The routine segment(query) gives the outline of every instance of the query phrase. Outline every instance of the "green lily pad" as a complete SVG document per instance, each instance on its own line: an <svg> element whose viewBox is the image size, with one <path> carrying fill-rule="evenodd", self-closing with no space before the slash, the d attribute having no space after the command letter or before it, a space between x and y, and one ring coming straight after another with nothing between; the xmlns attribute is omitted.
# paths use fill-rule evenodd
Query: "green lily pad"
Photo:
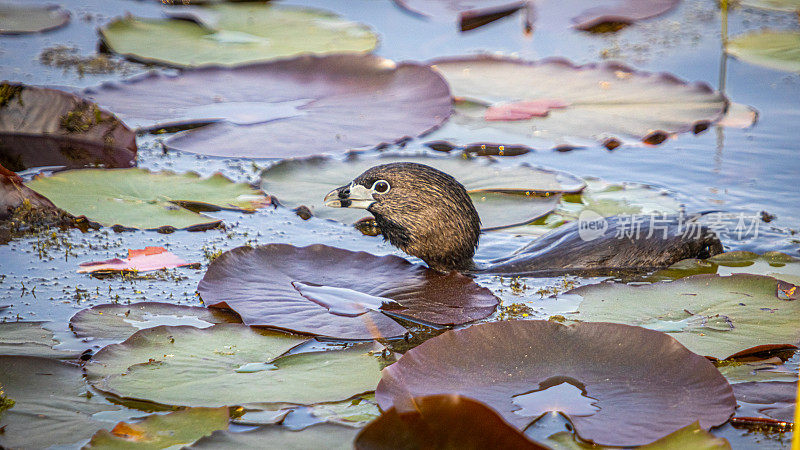
<svg viewBox="0 0 800 450"><path fill-rule="evenodd" d="M81 352L55 350L53 346L60 343L54 339L53 332L41 327L46 322L6 322L0 324L0 355L20 355L67 359L77 358Z"/></svg>
<svg viewBox="0 0 800 450"><path fill-rule="evenodd" d="M218 408L191 408L174 412L164 415L150 415L140 422L132 423L120 422L110 431L104 429L97 432L84 448L92 449L96 448L109 449L161 449L173 446L190 444L218 430L227 430L228 426L229 412L227 406Z"/></svg>
<svg viewBox="0 0 800 450"><path fill-rule="evenodd" d="M189 447L203 449L263 449L268 442L270 448L292 450L300 450L316 448L321 448L335 450L353 450L353 442L359 430L355 428L332 424L323 423L314 425L299 431L291 430L285 427L275 426L266 426L244 432L217 431L210 436L201 439Z"/></svg>
<svg viewBox="0 0 800 450"><path fill-rule="evenodd" d="M202 179L196 173L151 172L144 169L127 169L111 170L86 169L61 172L49 177L38 177L26 185L32 189L46 196L57 206L75 216L83 216L104 226L120 225L124 227L144 229L154 229L162 227L172 227L176 229L208 228L218 224L222 221L199 213L192 210L212 211L226 209L249 212L267 203L263 193L245 184L232 182L221 174L216 174L209 178Z"/></svg>
<svg viewBox="0 0 800 450"><path fill-rule="evenodd" d="M744 34L733 37L727 42L726 51L731 55L745 62L782 71L795 72L800 72L800 32L794 31L771 31L768 30Z"/></svg>
<svg viewBox="0 0 800 450"><path fill-rule="evenodd" d="M215 407L241 405L310 404L343 400L374 389L380 376L379 360L368 352L375 347L370 344L357 345L344 350L282 355L287 351L307 340L297 336L272 332L260 332L244 325L234 324L218 324L204 330L188 326L160 326L139 331L123 343L107 346L96 354L85 366L87 378L95 388L118 396L171 405Z"/></svg>
<svg viewBox="0 0 800 450"><path fill-rule="evenodd" d="M14 406L0 414L0 426L4 431L0 436L0 444L5 448L48 448L52 446L66 446L87 439L106 424L97 420L94 415L106 411L119 411L119 407L108 403L101 397L90 393L84 381L80 367L46 358L18 356L0 356L0 390L4 390L7 397L15 401Z"/></svg>
<svg viewBox="0 0 800 450"><path fill-rule="evenodd" d="M717 437L710 432L703 429L696 422L647 445L639 447L639 449L656 450L690 449L697 450L716 450L730 449L731 445L725 438ZM546 443L552 450L581 450L586 449L601 450L614 449L614 447L607 447L588 444L575 440L573 434L568 432L560 432L548 437Z"/></svg>
<svg viewBox="0 0 800 450"><path fill-rule="evenodd" d="M48 31L64 26L69 22L70 18L69 12L55 5L24 5L18 4L0 3L0 35L9 34L24 34Z"/></svg>
<svg viewBox="0 0 800 450"><path fill-rule="evenodd" d="M645 278L649 281L673 280L699 274L709 274L730 275L736 273L745 273L759 275L765 275L797 285L800 284L800 259L780 252L767 252L761 255L752 252L740 251L733 251L716 255L705 260L691 259L680 261L665 269L656 272Z"/></svg>
<svg viewBox="0 0 800 450"><path fill-rule="evenodd" d="M250 62L285 59L304 54L365 53L375 49L378 38L366 25L350 22L323 10L282 6L256 2L240 4L219 4L182 10L180 20L173 18L158 20L137 18L130 16L118 19L99 30L103 41L115 52L137 61L183 67L210 65L232 66Z"/></svg>
<svg viewBox="0 0 800 450"><path fill-rule="evenodd" d="M800 11L800 0L739 0L738 3L743 6L755 8L791 12Z"/></svg>
<svg viewBox="0 0 800 450"><path fill-rule="evenodd" d="M363 217L365 213L345 208L329 208L323 206L323 198L331 190L344 184L371 167L378 165L401 161L414 162L429 165L453 176L466 187L480 216L483 229L488 230L528 223L549 213L556 207L560 193L579 193L585 186L583 181L569 174L526 166L502 166L484 158L466 160L461 158L425 156L420 154L403 155L394 153L382 155L376 158L352 155L345 161L319 157L280 161L262 172L262 188L277 198L280 203L290 207L307 206L315 216L351 223Z"/></svg>
<svg viewBox="0 0 800 450"><path fill-rule="evenodd" d="M546 59L538 61L524 61L511 58L484 55L436 60L430 64L446 78L457 103L451 122L468 130L495 129L526 136L551 146L571 148L592 145L599 141L611 149L624 142L642 141L648 144L659 144L674 134L691 131L698 132L724 116L728 103L724 95L701 83L688 83L668 74L643 73L617 63L577 65L563 59Z"/></svg>
<svg viewBox="0 0 800 450"><path fill-rule="evenodd" d="M374 394L367 394L359 397L341 402L320 404L312 407L312 414L316 417L330 423L334 423L351 426L363 426L380 416L380 410L374 397Z"/></svg>
<svg viewBox="0 0 800 450"><path fill-rule="evenodd" d="M783 300L777 294L780 282L774 278L756 275L737 274L732 276L697 275L673 281L634 286L617 283L604 283L580 287L561 295L578 295L583 298L573 319L587 321L601 321L631 324L666 332L695 353L720 359L724 359L740 351L760 345L775 344L800 344L800 327L796 326L800 318L800 302Z"/></svg>
<svg viewBox="0 0 800 450"><path fill-rule="evenodd" d="M79 311L70 320L70 327L77 337L81 339L99 339L104 342L115 343L123 341L127 339L138 330L163 325L187 325L199 328L206 328L218 323L240 323L238 316L225 310L204 308L153 302L142 302L128 305L112 304L103 304Z"/></svg>

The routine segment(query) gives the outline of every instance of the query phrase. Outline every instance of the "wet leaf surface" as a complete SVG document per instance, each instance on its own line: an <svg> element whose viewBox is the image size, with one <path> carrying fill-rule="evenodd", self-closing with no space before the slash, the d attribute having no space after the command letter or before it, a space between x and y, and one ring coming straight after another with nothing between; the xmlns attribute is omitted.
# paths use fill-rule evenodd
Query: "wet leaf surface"
<svg viewBox="0 0 800 450"><path fill-rule="evenodd" d="M354 223L366 213L344 208L330 208L324 206L323 197L333 189L347 183L366 170L376 165L404 161L429 165L453 176L467 189L481 219L483 230L501 228L528 222L547 214L554 209L561 193L579 193L585 186L585 182L569 174L532 167L525 165L513 167L502 166L484 158L466 160L461 158L425 156L420 154L387 153L376 158L351 155L344 161L321 157L285 160L275 164L262 172L262 189L277 198L280 203L288 207L307 206L314 216L333 219L347 223Z"/></svg>
<svg viewBox="0 0 800 450"><path fill-rule="evenodd" d="M726 50L729 54L745 62L777 70L792 72L800 72L800 32L792 31L777 31L765 30L732 37L727 43Z"/></svg>
<svg viewBox="0 0 800 450"><path fill-rule="evenodd" d="M379 360L368 352L375 349L371 344L362 344L342 350L283 355L289 350L307 340L298 336L272 332L260 332L240 324L218 324L204 329L187 326L160 326L139 331L123 343L108 346L96 354L85 366L88 381L97 389L120 397L170 405L211 407L241 405L307 404L342 400L373 389L379 377Z"/></svg>
<svg viewBox="0 0 800 450"><path fill-rule="evenodd" d="M242 432L218 431L198 441L188 448L215 449L228 449L232 448L247 449L262 449L267 441L272 448L299 450L313 448L322 448L336 450L353 449L352 443L359 429L333 424L317 424L299 431L290 430L284 427L274 426L265 426L253 430Z"/></svg>
<svg viewBox="0 0 800 450"><path fill-rule="evenodd" d="M410 411L399 411L394 408L388 410L380 417L365 427L359 434L354 443L355 449L482 449L486 448L543 449L548 448L530 440L522 433L503 420L499 415L485 404L460 395L435 395L413 399L414 409Z"/></svg>
<svg viewBox="0 0 800 450"><path fill-rule="evenodd" d="M692 424L649 444L639 447L640 449L653 450L691 449L700 450L729 450L731 447L730 443L724 438L717 437L713 434L701 428L697 422ZM545 442L552 450L573 450L592 449L599 450L612 449L609 447L597 446L576 441L571 433L567 432L559 432L549 437Z"/></svg>
<svg viewBox="0 0 800 450"><path fill-rule="evenodd" d="M94 104L75 95L53 89L30 86L24 84L4 82L0 84L0 164L13 171L21 171L32 167L55 166L74 168L97 165L111 168L135 166L137 150L134 132L113 115Z"/></svg>
<svg viewBox="0 0 800 450"><path fill-rule="evenodd" d="M61 27L69 23L70 19L70 13L56 5L26 5L19 3L8 3L4 2L0 4L0 35L9 35L35 33L47 31Z"/></svg>
<svg viewBox="0 0 800 450"><path fill-rule="evenodd" d="M614 142L615 148L620 142L637 140L656 145L671 135L694 130L697 125L712 123L722 118L728 105L724 96L702 83L687 83L670 74L639 72L623 65L610 63L577 66L565 59L547 59L536 61L526 61L503 57L476 56L436 60L431 63L448 81L454 98L459 99L452 121L459 125L473 129L492 127L511 133L547 140L554 147L572 147ZM507 121L487 120L486 115L490 109L516 102L538 100L559 101L567 107L550 111L546 116Z"/></svg>
<svg viewBox="0 0 800 450"><path fill-rule="evenodd" d="M0 355L32 356L65 359L71 359L79 357L81 352L57 350L52 348L60 342L55 340L53 332L42 327L46 322L2 322L0 326Z"/></svg>
<svg viewBox="0 0 800 450"><path fill-rule="evenodd" d="M579 323L567 326L547 321L510 321L481 324L465 329L446 332L405 353L398 362L385 369L375 396L383 410L395 407L402 411L413 410L411 397L450 393L471 397L490 406L515 427L522 429L538 418L521 409L513 400L515 396L537 392L565 383L577 388L600 410L588 415L584 412L570 413L573 398L561 398L557 404L542 402L537 406L542 413L549 410L560 411L569 418L580 438L604 445L629 446L646 444L699 420L704 429L724 423L733 413L735 403L730 386L708 360L689 351L668 335L643 328L607 323Z"/></svg>
<svg viewBox="0 0 800 450"><path fill-rule="evenodd" d="M90 437L94 432L106 425L94 417L96 413L119 411L120 407L107 403L99 396L90 393L83 379L81 369L77 366L45 358L17 356L0 356L0 378L5 395L15 401L15 405L0 416L0 425L5 431L0 437L0 444L6 447L17 448L47 448L51 446L75 444Z"/></svg>
<svg viewBox="0 0 800 450"><path fill-rule="evenodd" d="M83 339L109 341L113 343L124 341L138 330L163 325L188 325L200 328L206 328L218 323L236 323L241 322L236 315L223 310L154 302L142 302L130 304L104 304L81 310L70 319L70 328L78 338Z"/></svg>
<svg viewBox="0 0 800 450"><path fill-rule="evenodd" d="M444 275L396 256L377 256L363 252L353 252L323 245L314 245L300 248L283 244L268 244L257 248L240 247L225 253L213 262L197 288L206 306L226 307L236 311L247 325L279 328L304 333L346 339L365 339L402 336L407 330L386 314L426 323L444 325L461 324L484 318L492 314L499 301L489 290L479 286L470 278L454 272ZM350 305L363 307L359 315L334 314L330 309L343 308ZM385 301L387 306L364 308L364 296ZM295 286L298 282L318 289L305 292Z"/></svg>
<svg viewBox="0 0 800 450"><path fill-rule="evenodd" d="M207 68L183 71L177 78L152 73L117 85L106 85L86 91L85 95L116 112L129 124L151 129L192 124L210 124L172 136L164 143L169 148L208 155L230 157L288 157L340 152L356 148L369 148L426 133L436 128L450 116L452 109L448 86L441 77L426 66L413 63L397 63L374 56L337 55L325 57L304 57L291 60L245 66L233 69ZM156 97L160 108L151 107Z"/></svg>
<svg viewBox="0 0 800 450"><path fill-rule="evenodd" d="M737 411L737 416L751 416L750 412L754 410L758 413L777 420L788 422L793 422L795 418L794 414L797 394L797 382L790 382L773 381L769 382L754 382L733 384L734 393L738 402L747 404Z"/></svg>
<svg viewBox="0 0 800 450"><path fill-rule="evenodd" d="M646 327L666 332L691 350L702 355L724 359L737 352L760 345L773 344L797 344L800 340L800 329L796 326L800 313L800 303L780 299L777 293L780 282L770 277L745 274L727 276L697 275L670 282L661 282L648 285L633 286L616 283L605 283L577 288L562 295L578 295L582 297L577 314L568 316L573 319L624 323Z"/></svg>
<svg viewBox="0 0 800 450"><path fill-rule="evenodd" d="M781 252L766 252L760 255L756 253L745 251L732 251L716 255L705 260L689 259L678 262L667 268L656 272L645 278L649 281L673 280L693 275L708 273L709 274L729 275L737 273L744 273L769 276L789 283L796 284L800 283L800 259ZM788 292L778 292L778 296L789 298Z"/></svg>
<svg viewBox="0 0 800 450"><path fill-rule="evenodd" d="M84 448L93 449L127 449L131 448L152 449L162 449L172 446L192 444L197 440L218 430L227 430L229 414L227 406L218 408L191 408L177 411L164 415L151 415L138 422L129 423L125 422L119 422L110 430L99 430Z"/></svg>
<svg viewBox="0 0 800 450"><path fill-rule="evenodd" d="M170 172L153 172L143 169L123 169L115 170L86 169L62 172L48 177L38 177L26 185L49 198L59 207L76 216L81 216L105 226L119 225L130 228L149 229L172 227L176 229L207 228L218 224L222 221L193 211L214 211L225 209L250 212L269 203L262 192L242 183L234 183L219 173L209 178L201 178L195 173L178 174Z"/></svg>
<svg viewBox="0 0 800 450"><path fill-rule="evenodd" d="M185 7L166 10L173 18L157 20L128 16L116 20L99 30L103 41L115 52L137 61L183 67L210 65L222 65L231 66L251 62L286 59L305 54L366 53L376 48L378 37L367 26L345 20L337 15L323 10L252 2L238 3L223 3L202 7ZM294 38L301 35L302 39Z"/></svg>

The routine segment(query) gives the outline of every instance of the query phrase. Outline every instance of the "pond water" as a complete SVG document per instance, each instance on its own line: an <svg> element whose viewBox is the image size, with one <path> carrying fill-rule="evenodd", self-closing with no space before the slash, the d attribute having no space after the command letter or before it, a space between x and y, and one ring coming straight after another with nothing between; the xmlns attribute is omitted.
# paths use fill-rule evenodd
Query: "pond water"
<svg viewBox="0 0 800 450"><path fill-rule="evenodd" d="M727 58L722 50L721 17L715 0L684 0L673 12L605 35L565 30L564 6L578 1L539 1L533 31L526 34L524 16L517 14L462 34L453 23L422 19L399 9L390 0L288 0L280 3L324 8L371 27L381 35L377 55L398 61L424 61L447 56L482 53L499 53L529 59L557 56L582 64L612 59L646 71L669 72L685 80L705 82L725 93L731 101L758 109L758 123L747 129L713 126L699 134L684 133L659 145L625 145L610 152L599 145L563 152L541 148L521 156L499 158L502 165L516 165L523 162L607 181L644 183L667 191L691 211L714 211L760 217L762 210L776 218L769 222L760 222L757 236L722 238L726 250L779 251L800 257L800 191L797 187L800 144L800 74L776 71ZM61 343L57 348L81 351L94 344L75 339L68 326L69 318L79 310L98 304L155 301L202 306L195 290L213 254L246 244L285 243L300 246L318 243L381 255L402 253L378 238L365 236L350 226L315 218L303 220L287 208L269 208L249 214L220 211L206 214L225 220L225 229L167 234L139 231L116 233L107 228L86 232L72 230L22 237L0 247L0 304L12 305L0 311L2 321L45 321ZM0 36L0 79L74 90L146 71L147 67L126 61L111 74L79 74L75 69L46 66L39 57L43 50L60 45L75 47L79 55L91 55L98 46L96 27L128 11L138 16L160 17L159 2L128 0L60 0L73 14L72 25L42 35ZM211 158L161 149L162 136L140 135L138 167L210 174L220 171L234 181L258 182L260 171L272 163L268 160ZM604 279L571 277L507 279L483 275L475 280L499 296L505 306L521 303L531 308L528 317L545 318L571 308L537 292L593 283ZM128 249L161 246L202 267L174 269L149 275L97 278L75 272L79 263L121 257ZM741 8L729 13L727 27L730 35L766 27L777 29L797 29L797 15ZM499 257L529 242L532 237L499 231L482 234L478 259ZM745 433L727 425L717 433L743 448L756 444L778 448L788 445L785 436ZM406 149L425 149L424 142L439 140L467 143L475 136L455 124L445 124L441 129L406 144ZM564 429L564 423L552 418L538 422L528 433L539 438ZM242 112L244 121L251 120L250 114L282 117L296 113L294 103L279 110ZM492 140L509 144L525 144L525 138L497 131ZM797 356L785 366L797 371ZM254 142L253 146L266 146L270 142ZM502 318L502 310L488 320ZM116 414L108 423L122 419ZM142 415L132 409L129 416ZM22 174L30 178L36 171Z"/></svg>

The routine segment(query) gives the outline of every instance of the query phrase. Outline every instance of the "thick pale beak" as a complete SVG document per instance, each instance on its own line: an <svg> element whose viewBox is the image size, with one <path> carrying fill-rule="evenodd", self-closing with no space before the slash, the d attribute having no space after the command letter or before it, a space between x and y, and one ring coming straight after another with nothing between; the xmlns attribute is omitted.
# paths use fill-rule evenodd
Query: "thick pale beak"
<svg viewBox="0 0 800 450"><path fill-rule="evenodd" d="M351 208L366 209L374 203L375 201L372 195L372 191L360 185L352 183L351 184L340 187L328 193L324 198L325 206L339 208Z"/></svg>

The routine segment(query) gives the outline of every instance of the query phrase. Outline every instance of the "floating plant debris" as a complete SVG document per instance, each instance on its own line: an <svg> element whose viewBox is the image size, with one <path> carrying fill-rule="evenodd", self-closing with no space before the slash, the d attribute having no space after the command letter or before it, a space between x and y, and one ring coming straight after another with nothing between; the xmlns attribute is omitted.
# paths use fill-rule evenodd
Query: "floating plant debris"
<svg viewBox="0 0 800 450"><path fill-rule="evenodd" d="M396 256L377 256L363 252L353 252L324 245L314 245L300 248L284 244L269 244L258 247L240 247L227 252L213 261L198 287L198 291L206 306L229 308L239 314L246 325L272 327L304 333L344 339L370 339L380 337L389 338L402 336L408 331L386 314L434 325L458 325L484 318L492 314L499 301L489 290L479 286L470 278L455 272L444 275ZM345 315L329 310L333 308L355 307L360 303L361 307ZM381 299L369 308L363 306L365 297ZM306 287L297 289L298 282Z"/></svg>
<svg viewBox="0 0 800 450"><path fill-rule="evenodd" d="M513 402L515 396L567 383L579 389L599 410L587 416L583 410L577 415L563 410L580 438L600 445L631 446L646 444L698 421L703 430L722 424L730 418L736 406L731 387L707 359L691 352L666 334L639 327L607 323L578 323L566 326L555 322L526 320L486 323L459 330L448 331L405 353L398 362L386 368L376 391L376 398L384 411L394 407L400 412L414 410L414 397L447 393L463 395L487 404L515 427L523 429L538 418L517 414L521 407Z"/></svg>

